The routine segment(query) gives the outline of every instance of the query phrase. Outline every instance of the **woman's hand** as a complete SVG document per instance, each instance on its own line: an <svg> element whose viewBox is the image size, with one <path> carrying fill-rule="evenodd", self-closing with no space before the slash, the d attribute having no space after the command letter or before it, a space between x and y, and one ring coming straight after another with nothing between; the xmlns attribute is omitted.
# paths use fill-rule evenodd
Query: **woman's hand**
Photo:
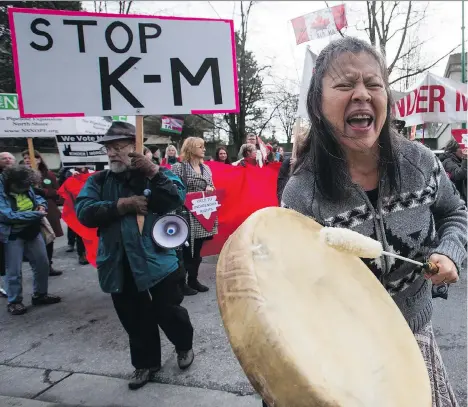
<svg viewBox="0 0 468 407"><path fill-rule="evenodd" d="M208 186L207 186L205 191L208 192L212 192L216 189L214 187Z"/></svg>
<svg viewBox="0 0 468 407"><path fill-rule="evenodd" d="M46 210L44 206L38 206L37 208L37 212L38 211L42 213L46 213Z"/></svg>
<svg viewBox="0 0 468 407"><path fill-rule="evenodd" d="M439 254L433 254L428 260L432 262L438 266L439 270L438 274L432 276L426 275L426 278L430 279L434 285L440 285L444 283L450 284L457 282L459 278L456 267L452 260L447 257L447 256Z"/></svg>

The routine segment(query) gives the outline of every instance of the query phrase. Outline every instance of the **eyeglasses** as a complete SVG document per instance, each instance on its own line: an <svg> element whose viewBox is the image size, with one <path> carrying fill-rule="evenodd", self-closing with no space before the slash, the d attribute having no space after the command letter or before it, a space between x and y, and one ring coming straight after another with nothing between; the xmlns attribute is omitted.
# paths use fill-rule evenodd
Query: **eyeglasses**
<svg viewBox="0 0 468 407"><path fill-rule="evenodd" d="M111 152L114 151L115 153L119 153L124 149L132 144L133 143L129 143L125 145L106 145L102 148L105 153Z"/></svg>

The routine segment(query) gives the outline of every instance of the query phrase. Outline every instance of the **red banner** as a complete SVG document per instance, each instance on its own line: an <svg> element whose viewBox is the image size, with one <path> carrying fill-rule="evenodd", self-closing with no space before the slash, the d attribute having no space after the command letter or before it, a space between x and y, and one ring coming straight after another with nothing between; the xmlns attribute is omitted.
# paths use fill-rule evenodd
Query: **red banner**
<svg viewBox="0 0 468 407"><path fill-rule="evenodd" d="M213 174L213 181L220 206L217 207L218 224L218 234L204 244L202 251L202 256L218 255L228 237L254 212L265 207L278 206L276 190L280 163L272 163L261 168L248 165L246 167L232 166L216 162L206 162ZM98 242L96 230L85 227L78 220L75 212L74 203L79 192L84 185L89 174L81 174L67 179L59 190L59 194L65 199L62 217L69 227L82 237L87 251L87 260L96 267L96 257ZM214 194L205 193L206 197ZM201 197L203 193L198 193Z"/></svg>
<svg viewBox="0 0 468 407"><path fill-rule="evenodd" d="M80 223L76 215L74 203L81 189L84 185L87 179L92 173L86 174L79 174L69 177L62 185L58 191L59 195L64 199L62 214L62 218L69 227L82 238L87 254L87 259L92 265L96 267L96 256L98 244L97 229L93 228L87 228Z"/></svg>
<svg viewBox="0 0 468 407"><path fill-rule="evenodd" d="M211 240L204 243L201 253L202 257L219 254L224 244L231 234L253 213L262 208L274 206L278 206L277 193L277 179L281 163L271 163L261 168L247 165L247 167L231 166L215 162L207 162L206 164L211 168L213 175L213 182L216 188L224 191L224 196L220 201L221 205L218 211L218 234Z"/></svg>

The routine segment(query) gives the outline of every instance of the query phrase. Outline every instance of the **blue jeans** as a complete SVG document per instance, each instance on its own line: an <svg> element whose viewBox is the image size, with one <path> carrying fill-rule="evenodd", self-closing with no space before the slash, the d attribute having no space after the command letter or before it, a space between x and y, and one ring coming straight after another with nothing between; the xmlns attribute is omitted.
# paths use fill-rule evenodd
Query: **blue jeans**
<svg viewBox="0 0 468 407"><path fill-rule="evenodd" d="M15 240L10 240L4 245L5 251L6 274L4 281L9 303L19 303L23 301L22 290L22 267L23 253L27 258L31 266L33 274L33 290L34 294L47 294L48 289L49 263L45 242L40 232L34 239L28 241L18 238Z"/></svg>

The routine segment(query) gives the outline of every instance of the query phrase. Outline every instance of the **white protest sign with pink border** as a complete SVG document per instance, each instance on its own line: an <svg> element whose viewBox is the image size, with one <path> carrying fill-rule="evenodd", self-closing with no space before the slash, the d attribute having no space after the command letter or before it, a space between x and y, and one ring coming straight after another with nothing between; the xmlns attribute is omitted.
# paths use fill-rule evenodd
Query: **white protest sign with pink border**
<svg viewBox="0 0 468 407"><path fill-rule="evenodd" d="M9 8L9 15L16 80L21 117L62 117L163 114L189 114L234 113L239 111L234 25L232 20L113 14L14 8Z"/></svg>

